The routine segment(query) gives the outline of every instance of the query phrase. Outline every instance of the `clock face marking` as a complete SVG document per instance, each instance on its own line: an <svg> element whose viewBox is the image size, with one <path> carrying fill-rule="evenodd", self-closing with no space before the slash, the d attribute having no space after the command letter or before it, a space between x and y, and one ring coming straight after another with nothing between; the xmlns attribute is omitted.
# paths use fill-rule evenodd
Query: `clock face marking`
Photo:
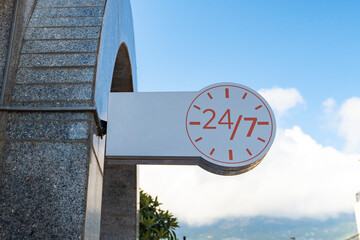
<svg viewBox="0 0 360 240"><path fill-rule="evenodd" d="M199 110L201 110L201 108L195 105L193 105L194 107L195 108Z"/></svg>
<svg viewBox="0 0 360 240"><path fill-rule="evenodd" d="M225 88L225 94L226 98L229 98L229 88Z"/></svg>
<svg viewBox="0 0 360 240"><path fill-rule="evenodd" d="M233 151L231 150L229 150L229 160L232 161L233 159Z"/></svg>
<svg viewBox="0 0 360 240"><path fill-rule="evenodd" d="M275 132L275 121L274 116L270 107L264 99L256 92L242 85L232 84L220 84L211 86L200 91L200 92L191 103L188 109L186 117L186 128L187 134L192 144L201 154L204 159L218 165L227 166L243 166L254 162L262 158L268 151L273 141Z"/></svg>
<svg viewBox="0 0 360 240"><path fill-rule="evenodd" d="M251 157L252 154L248 148L246 150Z"/></svg>

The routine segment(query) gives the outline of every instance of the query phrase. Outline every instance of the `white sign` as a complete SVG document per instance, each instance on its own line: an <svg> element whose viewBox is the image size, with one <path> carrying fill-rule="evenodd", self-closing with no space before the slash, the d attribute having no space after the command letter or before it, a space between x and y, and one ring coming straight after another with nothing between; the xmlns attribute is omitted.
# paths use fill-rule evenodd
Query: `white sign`
<svg viewBox="0 0 360 240"><path fill-rule="evenodd" d="M253 90L240 84L228 83L220 83L205 88L198 92L131 93L110 93L106 157L110 161L115 161L121 163L146 164L173 164L182 165L187 164L192 165L197 164L206 169L217 174L228 175L239 174L250 170L259 164L270 148L275 136L275 117L268 103L257 93Z"/></svg>

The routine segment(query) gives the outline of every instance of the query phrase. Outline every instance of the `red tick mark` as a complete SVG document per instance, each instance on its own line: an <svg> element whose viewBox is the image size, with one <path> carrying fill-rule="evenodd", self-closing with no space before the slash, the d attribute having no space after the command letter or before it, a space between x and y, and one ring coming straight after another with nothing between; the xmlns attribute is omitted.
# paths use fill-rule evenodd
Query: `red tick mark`
<svg viewBox="0 0 360 240"><path fill-rule="evenodd" d="M232 150L229 150L229 160L233 160L233 154Z"/></svg>
<svg viewBox="0 0 360 240"><path fill-rule="evenodd" d="M246 150L251 157L252 154L249 149L246 149Z"/></svg>
<svg viewBox="0 0 360 240"><path fill-rule="evenodd" d="M200 107L199 107L195 105L193 105L193 107L199 110L200 110Z"/></svg>

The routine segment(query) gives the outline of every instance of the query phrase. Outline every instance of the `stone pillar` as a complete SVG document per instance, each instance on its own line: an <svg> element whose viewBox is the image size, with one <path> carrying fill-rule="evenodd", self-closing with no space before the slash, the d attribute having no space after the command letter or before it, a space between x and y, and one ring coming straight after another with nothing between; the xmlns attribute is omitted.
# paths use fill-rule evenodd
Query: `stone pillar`
<svg viewBox="0 0 360 240"><path fill-rule="evenodd" d="M0 239L99 239L104 167L104 153L106 136L102 138L98 136L96 120L98 112L102 119L106 121L106 106L112 78L104 78L106 69L97 66L110 63L112 72L116 61L107 53L113 51L115 56L121 44L134 36L119 37L117 46L104 45L109 35L102 34L104 19L111 17L105 11L106 4L123 6L117 11L129 11L129 0L28 0L19 2L18 21L15 30L14 45L9 65L7 83L0 86L6 89L4 105L0 109ZM1 57L8 52L10 18L13 12L14 1L8 0L0 8L0 19L5 28L1 30ZM121 33L124 26L115 21L115 28ZM0 62L0 74L5 71L5 63ZM4 80L2 73L0 84ZM101 102L95 100L95 94ZM131 19L126 24L133 24Z"/></svg>
<svg viewBox="0 0 360 240"><path fill-rule="evenodd" d="M14 11L14 5L15 1L13 0L3 0L0 6L0 91L3 84L2 84L4 72L4 70L6 63L9 46L9 41L11 29L11 27Z"/></svg>
<svg viewBox="0 0 360 240"><path fill-rule="evenodd" d="M137 165L115 165L105 164L104 187L102 203L101 228L101 239L121 239L125 240L130 239L136 239L137 225L137 216L133 214L138 210L137 201L133 201L138 198L137 179Z"/></svg>

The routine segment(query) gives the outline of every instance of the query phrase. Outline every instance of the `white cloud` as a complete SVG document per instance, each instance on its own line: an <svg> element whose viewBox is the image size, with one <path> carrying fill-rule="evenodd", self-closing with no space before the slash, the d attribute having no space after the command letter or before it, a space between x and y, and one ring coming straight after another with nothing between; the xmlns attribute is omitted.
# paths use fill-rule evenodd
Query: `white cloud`
<svg viewBox="0 0 360 240"><path fill-rule="evenodd" d="M338 113L339 119L340 117L340 122L338 126L338 131L341 136L345 137L346 143L345 150L348 152L360 152L360 98L354 97L347 100L342 104L340 109Z"/></svg>
<svg viewBox="0 0 360 240"><path fill-rule="evenodd" d="M141 166L140 171L140 187L155 196L159 196L159 201L165 203L163 207L173 213L182 221L186 221L191 224L206 224L221 218L240 216L254 216L261 215L296 218L303 217L316 217L320 218L332 216L345 212L352 212L355 199L355 193L360 190L360 170L359 155L346 154L329 147L320 145L298 127L284 130L279 129L275 142L268 155L261 164L250 172L237 176L220 176L209 173L197 167L181 166Z"/></svg>
<svg viewBox="0 0 360 240"><path fill-rule="evenodd" d="M335 129L339 135L345 139L344 144L344 150L349 153L360 153L360 97L354 97L348 99L342 103L340 107L336 108L336 104L334 99L330 98L323 102L323 111L325 115L325 118L330 129Z"/></svg>
<svg viewBox="0 0 360 240"><path fill-rule="evenodd" d="M326 124L329 129L329 130L333 130L337 131L339 124L339 117L337 113L336 103L334 99L333 98L329 98L322 103L323 110L323 114L324 114L323 118L326 122Z"/></svg>
<svg viewBox="0 0 360 240"><path fill-rule="evenodd" d="M260 89L259 92L269 103L273 109L275 113L276 114L280 116L290 109L293 108L299 104L301 104L305 103L301 95L298 90L294 88L290 88L286 89L277 87L274 87L270 89Z"/></svg>
<svg viewBox="0 0 360 240"><path fill-rule="evenodd" d="M329 99L325 100L322 104L324 111L325 114L329 114L333 113L334 109L336 104L334 99L332 98L327 98Z"/></svg>

